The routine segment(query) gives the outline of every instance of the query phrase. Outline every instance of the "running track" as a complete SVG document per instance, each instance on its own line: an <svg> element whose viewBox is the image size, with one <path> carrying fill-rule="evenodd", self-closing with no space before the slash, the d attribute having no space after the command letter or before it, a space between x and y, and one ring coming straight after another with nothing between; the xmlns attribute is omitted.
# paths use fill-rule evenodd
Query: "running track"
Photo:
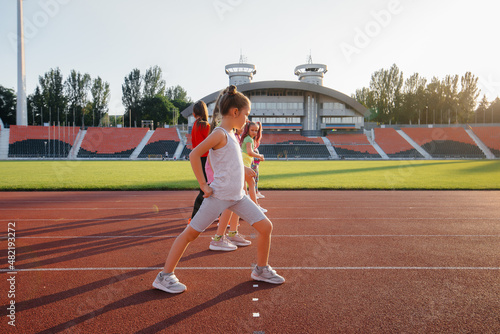
<svg viewBox="0 0 500 334"><path fill-rule="evenodd" d="M254 245L228 253L208 251L208 244L216 228L215 223L190 246L175 273L189 288L181 295L171 295L151 288L151 283L162 266L173 239L186 226L196 192L0 192L1 250L1 333L264 333L500 333L500 192L434 191L265 191L267 198L261 201L274 225L270 264L288 280L281 287L250 280L250 269L256 254ZM8 286L7 242L6 237L9 222L15 222L16 238L15 280L16 330L7 324ZM252 228L242 221L240 232L253 238Z"/></svg>

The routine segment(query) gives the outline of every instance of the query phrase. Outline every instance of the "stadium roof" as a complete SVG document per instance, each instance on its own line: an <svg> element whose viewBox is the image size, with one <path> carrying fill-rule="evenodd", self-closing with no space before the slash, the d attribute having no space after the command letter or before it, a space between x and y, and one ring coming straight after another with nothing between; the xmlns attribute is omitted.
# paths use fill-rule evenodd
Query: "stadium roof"
<svg viewBox="0 0 500 334"><path fill-rule="evenodd" d="M368 116L370 111L354 99L338 91L322 86L302 82L288 81L261 81L259 82L254 82L246 84L238 85L238 91L243 92L241 93L262 89L291 89L307 91L317 93L331 97L348 105L353 109L364 116ZM219 94L219 90L213 93L202 98L202 99L207 105L214 102L217 98ZM192 104L180 113L186 118L193 114L193 104Z"/></svg>

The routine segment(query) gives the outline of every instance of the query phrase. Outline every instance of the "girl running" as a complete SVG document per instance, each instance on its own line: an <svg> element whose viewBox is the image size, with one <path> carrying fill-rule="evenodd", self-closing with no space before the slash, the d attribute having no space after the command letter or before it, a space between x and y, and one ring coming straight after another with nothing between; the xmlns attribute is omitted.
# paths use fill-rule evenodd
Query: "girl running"
<svg viewBox="0 0 500 334"><path fill-rule="evenodd" d="M256 198L258 199L265 198L265 196L258 191L259 173L259 169L260 159L254 157L253 162L251 168L253 169L256 174L255 179L255 184ZM259 148L262 137L262 126L261 122L255 122L258 126L258 131L256 136L254 139L254 144L255 148L254 151L258 154L260 153L258 149L258 146Z"/></svg>
<svg viewBox="0 0 500 334"><path fill-rule="evenodd" d="M187 227L175 240L167 257L164 268L157 276L152 287L171 293L179 293L186 290L186 286L179 281L173 272L188 245L198 237L224 210L229 209L240 216L257 230L258 235L257 244L257 264L252 271L251 276L254 280L264 281L275 284L281 284L286 280L275 272L268 264L271 239L272 223L258 207L245 194L243 189L244 181L244 168L239 145L232 132L232 128L241 128L245 123L250 112L250 103L249 99L236 90L235 86L231 85L223 93L218 102L218 113L213 115L212 126L218 123L218 118L222 117L221 124L201 143L190 153L190 159L193 171L204 194L204 200L198 212ZM214 172L214 180L209 187L204 176L200 156L210 149L211 162Z"/></svg>
<svg viewBox="0 0 500 334"><path fill-rule="evenodd" d="M255 152L255 148L254 139L257 135L258 131L258 125L253 122L248 122L245 127L241 136L241 140L240 140L244 166L250 168L255 158L264 161L264 156ZM248 185L250 198L258 205L257 196L256 198L255 178L254 177L250 178L245 178ZM264 212L267 212L267 210L263 208L260 209Z"/></svg>

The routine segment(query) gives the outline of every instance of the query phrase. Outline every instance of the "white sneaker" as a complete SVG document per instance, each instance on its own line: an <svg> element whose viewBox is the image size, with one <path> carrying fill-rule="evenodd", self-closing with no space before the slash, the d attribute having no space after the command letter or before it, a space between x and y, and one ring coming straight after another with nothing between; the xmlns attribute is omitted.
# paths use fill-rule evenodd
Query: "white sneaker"
<svg viewBox="0 0 500 334"><path fill-rule="evenodd" d="M219 251L233 251L239 248L226 238L226 236L222 236L222 238L218 241L212 240L210 243L209 248L210 250Z"/></svg>
<svg viewBox="0 0 500 334"><path fill-rule="evenodd" d="M259 205L259 209L264 213L268 212L268 210L260 206Z"/></svg>
<svg viewBox="0 0 500 334"><path fill-rule="evenodd" d="M262 199L266 197L262 194L260 193L257 193L256 196L257 198Z"/></svg>
<svg viewBox="0 0 500 334"><path fill-rule="evenodd" d="M152 285L155 288L166 292L173 293L180 293L186 290L188 288L183 284L179 282L179 281L174 274L168 275L164 274L163 272L159 272L155 280Z"/></svg>
<svg viewBox="0 0 500 334"><path fill-rule="evenodd" d="M257 269L257 266L255 266L251 274L251 278L258 281L262 281L274 284L281 284L285 282L285 279L281 276L277 274L275 270L273 270L269 265L265 267L264 267L260 270Z"/></svg>
<svg viewBox="0 0 500 334"><path fill-rule="evenodd" d="M234 236L227 236L228 240L235 245L238 246L242 247L251 245L251 241L245 239L244 236L243 236L238 233Z"/></svg>

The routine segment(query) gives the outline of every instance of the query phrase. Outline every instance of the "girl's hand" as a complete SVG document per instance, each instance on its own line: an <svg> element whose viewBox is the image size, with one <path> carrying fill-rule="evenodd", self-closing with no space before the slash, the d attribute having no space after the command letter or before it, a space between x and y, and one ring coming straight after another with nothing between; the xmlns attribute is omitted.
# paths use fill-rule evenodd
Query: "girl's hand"
<svg viewBox="0 0 500 334"><path fill-rule="evenodd" d="M266 160L264 159L264 155L260 155L259 159L262 161Z"/></svg>
<svg viewBox="0 0 500 334"><path fill-rule="evenodd" d="M252 178L256 176L256 172L252 169L247 167L243 168L245 169L245 173L246 179L248 179Z"/></svg>
<svg viewBox="0 0 500 334"><path fill-rule="evenodd" d="M207 198L211 196L213 194L213 190L209 185L205 184L205 185L201 187L201 189L204 193L203 198Z"/></svg>

